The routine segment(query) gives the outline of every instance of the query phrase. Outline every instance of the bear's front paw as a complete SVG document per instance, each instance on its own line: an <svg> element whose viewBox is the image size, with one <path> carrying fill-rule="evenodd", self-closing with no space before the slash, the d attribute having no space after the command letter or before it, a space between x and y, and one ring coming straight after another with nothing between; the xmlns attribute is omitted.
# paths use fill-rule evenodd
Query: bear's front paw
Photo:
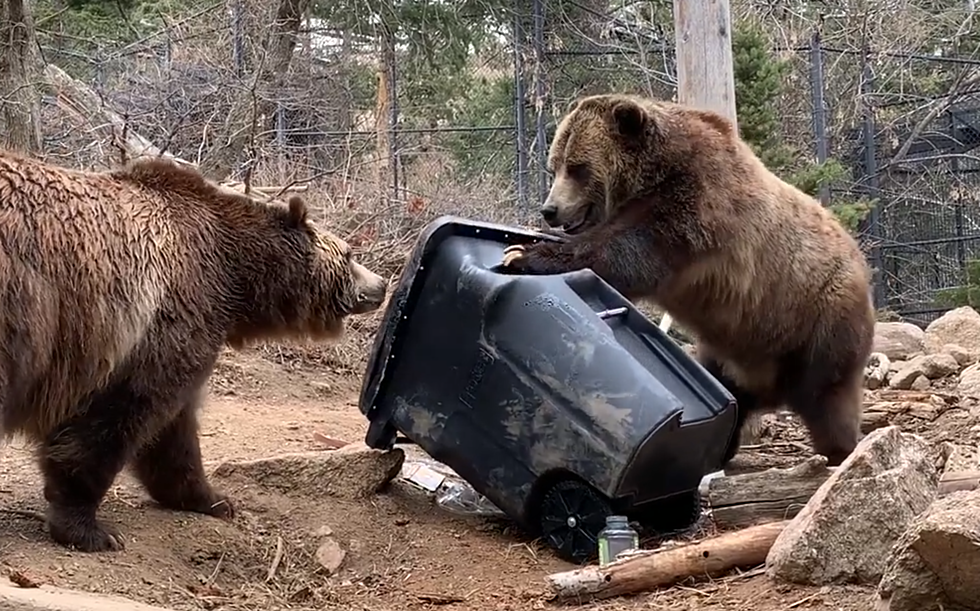
<svg viewBox="0 0 980 611"><path fill-rule="evenodd" d="M73 508L53 507L49 510L48 523L49 533L54 541L66 547L89 553L94 552L119 551L125 548L122 536L116 528L96 520L94 516L94 509L88 508Z"/></svg>
<svg viewBox="0 0 980 611"><path fill-rule="evenodd" d="M505 267L510 267L513 262L525 255L525 245L510 245L505 249L500 266Z"/></svg>
<svg viewBox="0 0 980 611"><path fill-rule="evenodd" d="M491 268L491 271L502 274L520 274L525 273L526 267L528 250L525 245L511 245L505 249L500 263Z"/></svg>

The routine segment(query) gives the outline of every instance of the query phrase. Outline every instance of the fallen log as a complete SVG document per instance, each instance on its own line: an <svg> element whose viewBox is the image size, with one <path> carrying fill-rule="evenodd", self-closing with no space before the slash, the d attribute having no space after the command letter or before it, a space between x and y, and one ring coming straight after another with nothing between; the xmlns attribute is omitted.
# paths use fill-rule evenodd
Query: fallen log
<svg viewBox="0 0 980 611"><path fill-rule="evenodd" d="M791 519L803 508L815 492L833 472L833 468L826 466L826 459L821 456L814 456L804 462L789 469L770 469L758 472L712 478L708 484L707 499L714 525L724 531L744 528L768 522ZM939 487L939 497L960 490L972 490L980 487L980 471L946 472L941 479Z"/></svg>
<svg viewBox="0 0 980 611"><path fill-rule="evenodd" d="M789 469L770 469L760 472L714 478L709 482L707 496L713 522L719 529L727 530L755 525L760 523L791 519L800 511L833 471L827 467L827 458L816 454L804 462Z"/></svg>
<svg viewBox="0 0 980 611"><path fill-rule="evenodd" d="M945 412L949 410L952 406L945 396L937 394L923 393L911 393L904 396L899 395L892 398L864 403L861 418L861 432L867 434L874 430L895 424L899 425L914 420L934 421Z"/></svg>
<svg viewBox="0 0 980 611"><path fill-rule="evenodd" d="M126 119L106 105L98 94L87 85L53 64L47 64L44 69L44 83L48 92L52 94L58 107L75 118L79 124L88 126L93 132L104 136L125 154L125 159L134 159L142 157L166 157L179 164L197 168L197 164L187 161L157 147L154 143L131 128ZM309 184L295 184L283 186L254 186L233 180L219 181L219 186L245 194L249 194L260 200L268 201L287 193L302 192L308 190Z"/></svg>
<svg viewBox="0 0 980 611"><path fill-rule="evenodd" d="M639 553L604 566L591 566L549 575L546 580L556 599L561 600L584 597L605 598L648 591L672 585L689 577L712 577L726 573L734 569L764 564L769 550L788 522L784 521L756 526L741 531L724 534L699 541L668 548Z"/></svg>

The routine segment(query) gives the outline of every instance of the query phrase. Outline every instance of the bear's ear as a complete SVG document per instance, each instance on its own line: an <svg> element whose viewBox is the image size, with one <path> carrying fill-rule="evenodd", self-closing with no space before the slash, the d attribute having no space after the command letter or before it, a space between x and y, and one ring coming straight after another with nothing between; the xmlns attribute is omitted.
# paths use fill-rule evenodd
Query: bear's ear
<svg viewBox="0 0 980 611"><path fill-rule="evenodd" d="M630 138L634 138L640 136L647 129L649 122L649 117L646 111L635 102L631 100L623 100L615 103L610 112L611 122L616 132L625 137Z"/></svg>
<svg viewBox="0 0 980 611"><path fill-rule="evenodd" d="M570 114L578 108L582 102L582 98L577 98L569 102L567 106L564 114Z"/></svg>
<svg viewBox="0 0 980 611"><path fill-rule="evenodd" d="M288 202L288 217L290 225L297 228L306 222L308 213L305 201L300 195L292 195Z"/></svg>

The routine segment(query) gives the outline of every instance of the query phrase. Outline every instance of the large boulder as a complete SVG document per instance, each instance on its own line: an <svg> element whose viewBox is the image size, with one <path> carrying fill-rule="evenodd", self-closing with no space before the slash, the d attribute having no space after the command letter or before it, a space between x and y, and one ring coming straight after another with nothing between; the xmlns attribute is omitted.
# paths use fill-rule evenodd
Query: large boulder
<svg viewBox="0 0 980 611"><path fill-rule="evenodd" d="M941 352L945 345L954 344L973 354L980 354L980 315L971 306L963 306L947 312L929 324L925 330L925 346L927 352Z"/></svg>
<svg viewBox="0 0 980 611"><path fill-rule="evenodd" d="M966 609L980 609L980 511L980 491L955 492L937 501L915 519L890 554L887 569L876 591L876 611L920 611Z"/></svg>
<svg viewBox="0 0 980 611"><path fill-rule="evenodd" d="M925 332L919 327L913 324L904 322L878 322L875 326L875 331L873 352L879 352L885 354L890 360L904 360L925 352Z"/></svg>
<svg viewBox="0 0 980 611"><path fill-rule="evenodd" d="M931 504L937 495L940 478L952 448L947 444L933 445L919 436L901 432L898 427L890 426L870 432L851 454L822 485L776 540L767 557L767 573L773 578L793 583L817 585L836 583L874 584L881 579L890 550L906 529L911 520Z"/></svg>
<svg viewBox="0 0 980 611"><path fill-rule="evenodd" d="M955 357L946 353L935 353L937 354L919 355L906 362L901 369L889 377L889 387L905 390L911 389L918 378L923 377L929 380L942 378L959 372L960 366Z"/></svg>
<svg viewBox="0 0 980 611"><path fill-rule="evenodd" d="M956 344L947 344L942 347L941 352L948 354L954 357L961 367L967 367L977 362L977 355Z"/></svg>
<svg viewBox="0 0 980 611"><path fill-rule="evenodd" d="M980 398L980 363L969 366L962 370L959 375L959 380L956 389L957 394L966 397L973 397Z"/></svg>

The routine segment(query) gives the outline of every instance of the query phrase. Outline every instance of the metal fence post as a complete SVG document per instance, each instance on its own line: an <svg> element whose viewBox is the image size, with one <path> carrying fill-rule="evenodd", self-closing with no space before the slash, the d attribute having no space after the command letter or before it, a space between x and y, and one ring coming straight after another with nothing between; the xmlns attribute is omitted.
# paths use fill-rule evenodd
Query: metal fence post
<svg viewBox="0 0 980 611"><path fill-rule="evenodd" d="M863 56L861 91L864 105L863 135L864 153L864 168L867 196L873 203L869 217L869 234L872 240L872 261L876 272L873 284L875 308L884 307L885 297L883 258L881 243L882 237L879 198L880 194L877 161L874 109L870 96L872 91L873 77L869 55L869 51L866 47Z"/></svg>
<svg viewBox="0 0 980 611"><path fill-rule="evenodd" d="M545 67L546 55L544 35L544 0L532 0L533 21L534 29L533 33L535 61L535 107L536 111L535 140L535 147L538 183L537 189L538 203L543 204L547 196L548 188L546 165L547 161L547 146L545 128L545 98L546 94L545 85Z"/></svg>
<svg viewBox="0 0 980 611"><path fill-rule="evenodd" d="M828 155L828 141L826 123L826 108L824 96L825 86L823 68L823 54L819 31L815 31L811 37L810 52L810 78L813 109L812 113L814 137L815 141L817 162L821 164L827 161ZM825 184L820 186L819 197L822 204L826 207L830 202L830 186Z"/></svg>
<svg viewBox="0 0 980 611"><path fill-rule="evenodd" d="M514 105L516 133L515 141L516 147L515 185L520 209L526 219L530 214L526 183L528 160L527 161L525 98L523 52L524 33L521 10L524 4L523 0L515 0L513 28L514 78L515 88Z"/></svg>

